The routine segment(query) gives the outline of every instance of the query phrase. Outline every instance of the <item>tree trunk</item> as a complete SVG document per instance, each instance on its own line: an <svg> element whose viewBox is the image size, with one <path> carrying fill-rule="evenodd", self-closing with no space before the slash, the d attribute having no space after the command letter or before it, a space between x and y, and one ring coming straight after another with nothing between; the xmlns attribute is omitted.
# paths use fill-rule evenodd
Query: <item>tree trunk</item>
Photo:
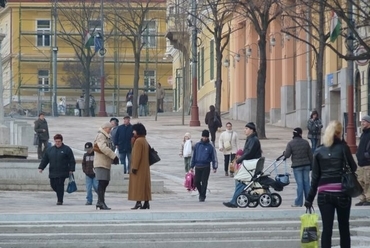
<svg viewBox="0 0 370 248"><path fill-rule="evenodd" d="M221 104L222 84L222 58L223 58L221 50L221 40L222 39L218 38L216 40L215 38L215 42L216 62L216 85L215 104L215 108L218 113L220 113L221 109Z"/></svg>
<svg viewBox="0 0 370 248"><path fill-rule="evenodd" d="M324 59L325 45L326 43L324 26L325 28L325 6L323 1L320 1L319 23L319 47L318 51L316 64L317 86L315 104L315 108L319 114L320 119L321 117L322 107L323 85L323 81Z"/></svg>
<svg viewBox="0 0 370 248"><path fill-rule="evenodd" d="M135 60L134 79L133 95L132 110L132 117L134 118L138 118L138 91L139 83L140 75L139 77L140 69L140 50L138 51L136 51L134 57L135 55Z"/></svg>
<svg viewBox="0 0 370 248"><path fill-rule="evenodd" d="M262 139L266 138L265 129L265 89L266 73L267 67L266 40L266 35L262 34L259 39L258 44L260 55L259 66L257 78L257 114L256 125L257 133L259 138ZM249 82L252 83L254 82Z"/></svg>
<svg viewBox="0 0 370 248"><path fill-rule="evenodd" d="M90 110L89 105L90 97L91 79L91 71L90 73L91 65L91 60L87 58L86 59L86 64L85 79L84 92L84 98L85 102L84 107L84 111L83 116L87 117L90 116Z"/></svg>

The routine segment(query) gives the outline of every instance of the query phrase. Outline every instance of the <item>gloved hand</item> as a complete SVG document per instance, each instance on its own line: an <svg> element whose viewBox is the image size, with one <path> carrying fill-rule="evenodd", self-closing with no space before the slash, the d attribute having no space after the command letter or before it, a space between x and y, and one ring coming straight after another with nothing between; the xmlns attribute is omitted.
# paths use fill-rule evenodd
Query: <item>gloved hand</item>
<svg viewBox="0 0 370 248"><path fill-rule="evenodd" d="M137 171L137 169L132 169L132 173L136 175Z"/></svg>
<svg viewBox="0 0 370 248"><path fill-rule="evenodd" d="M312 203L308 201L305 201L304 206L309 209L312 208Z"/></svg>
<svg viewBox="0 0 370 248"><path fill-rule="evenodd" d="M112 163L116 165L117 164L119 164L119 160L117 156L113 159L113 162Z"/></svg>

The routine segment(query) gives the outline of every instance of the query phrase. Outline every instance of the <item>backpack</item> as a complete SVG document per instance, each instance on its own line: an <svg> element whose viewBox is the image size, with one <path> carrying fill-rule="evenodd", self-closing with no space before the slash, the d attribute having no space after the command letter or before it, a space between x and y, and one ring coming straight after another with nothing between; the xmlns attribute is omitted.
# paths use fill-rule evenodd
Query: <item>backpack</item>
<svg viewBox="0 0 370 248"><path fill-rule="evenodd" d="M187 174L186 172L184 186L188 191L195 190L194 177L194 173L192 172L188 172Z"/></svg>

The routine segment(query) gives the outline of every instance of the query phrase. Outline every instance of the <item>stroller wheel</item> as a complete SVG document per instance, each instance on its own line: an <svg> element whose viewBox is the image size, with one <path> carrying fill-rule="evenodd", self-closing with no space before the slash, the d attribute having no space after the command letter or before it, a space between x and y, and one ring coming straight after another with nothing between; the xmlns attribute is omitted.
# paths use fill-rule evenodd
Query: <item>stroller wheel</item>
<svg viewBox="0 0 370 248"><path fill-rule="evenodd" d="M280 195L276 193L272 193L271 195L272 199L271 207L279 207L281 205L282 201L282 199Z"/></svg>
<svg viewBox="0 0 370 248"><path fill-rule="evenodd" d="M248 205L249 208L256 208L258 205L258 201L250 201Z"/></svg>
<svg viewBox="0 0 370 248"><path fill-rule="evenodd" d="M240 194L237 198L236 200L237 206L241 208L245 208L249 205L250 201L248 195L244 194Z"/></svg>
<svg viewBox="0 0 370 248"><path fill-rule="evenodd" d="M259 198L259 202L260 206L265 207L270 207L272 203L272 198L270 194L264 193L262 194L261 194Z"/></svg>

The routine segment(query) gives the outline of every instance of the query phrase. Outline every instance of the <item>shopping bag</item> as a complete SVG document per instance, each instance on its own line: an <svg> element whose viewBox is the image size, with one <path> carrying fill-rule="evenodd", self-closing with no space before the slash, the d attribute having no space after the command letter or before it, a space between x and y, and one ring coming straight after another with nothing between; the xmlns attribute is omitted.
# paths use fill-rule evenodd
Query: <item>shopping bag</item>
<svg viewBox="0 0 370 248"><path fill-rule="evenodd" d="M67 193L72 193L76 191L77 191L77 186L75 181L74 176L75 175L71 174L69 176L69 181L67 187Z"/></svg>
<svg viewBox="0 0 370 248"><path fill-rule="evenodd" d="M319 246L319 231L318 220L319 216L313 210L313 208L311 212L311 209L307 209L306 213L302 215L301 214L300 220L301 218L301 228L300 232L301 248L318 248Z"/></svg>

